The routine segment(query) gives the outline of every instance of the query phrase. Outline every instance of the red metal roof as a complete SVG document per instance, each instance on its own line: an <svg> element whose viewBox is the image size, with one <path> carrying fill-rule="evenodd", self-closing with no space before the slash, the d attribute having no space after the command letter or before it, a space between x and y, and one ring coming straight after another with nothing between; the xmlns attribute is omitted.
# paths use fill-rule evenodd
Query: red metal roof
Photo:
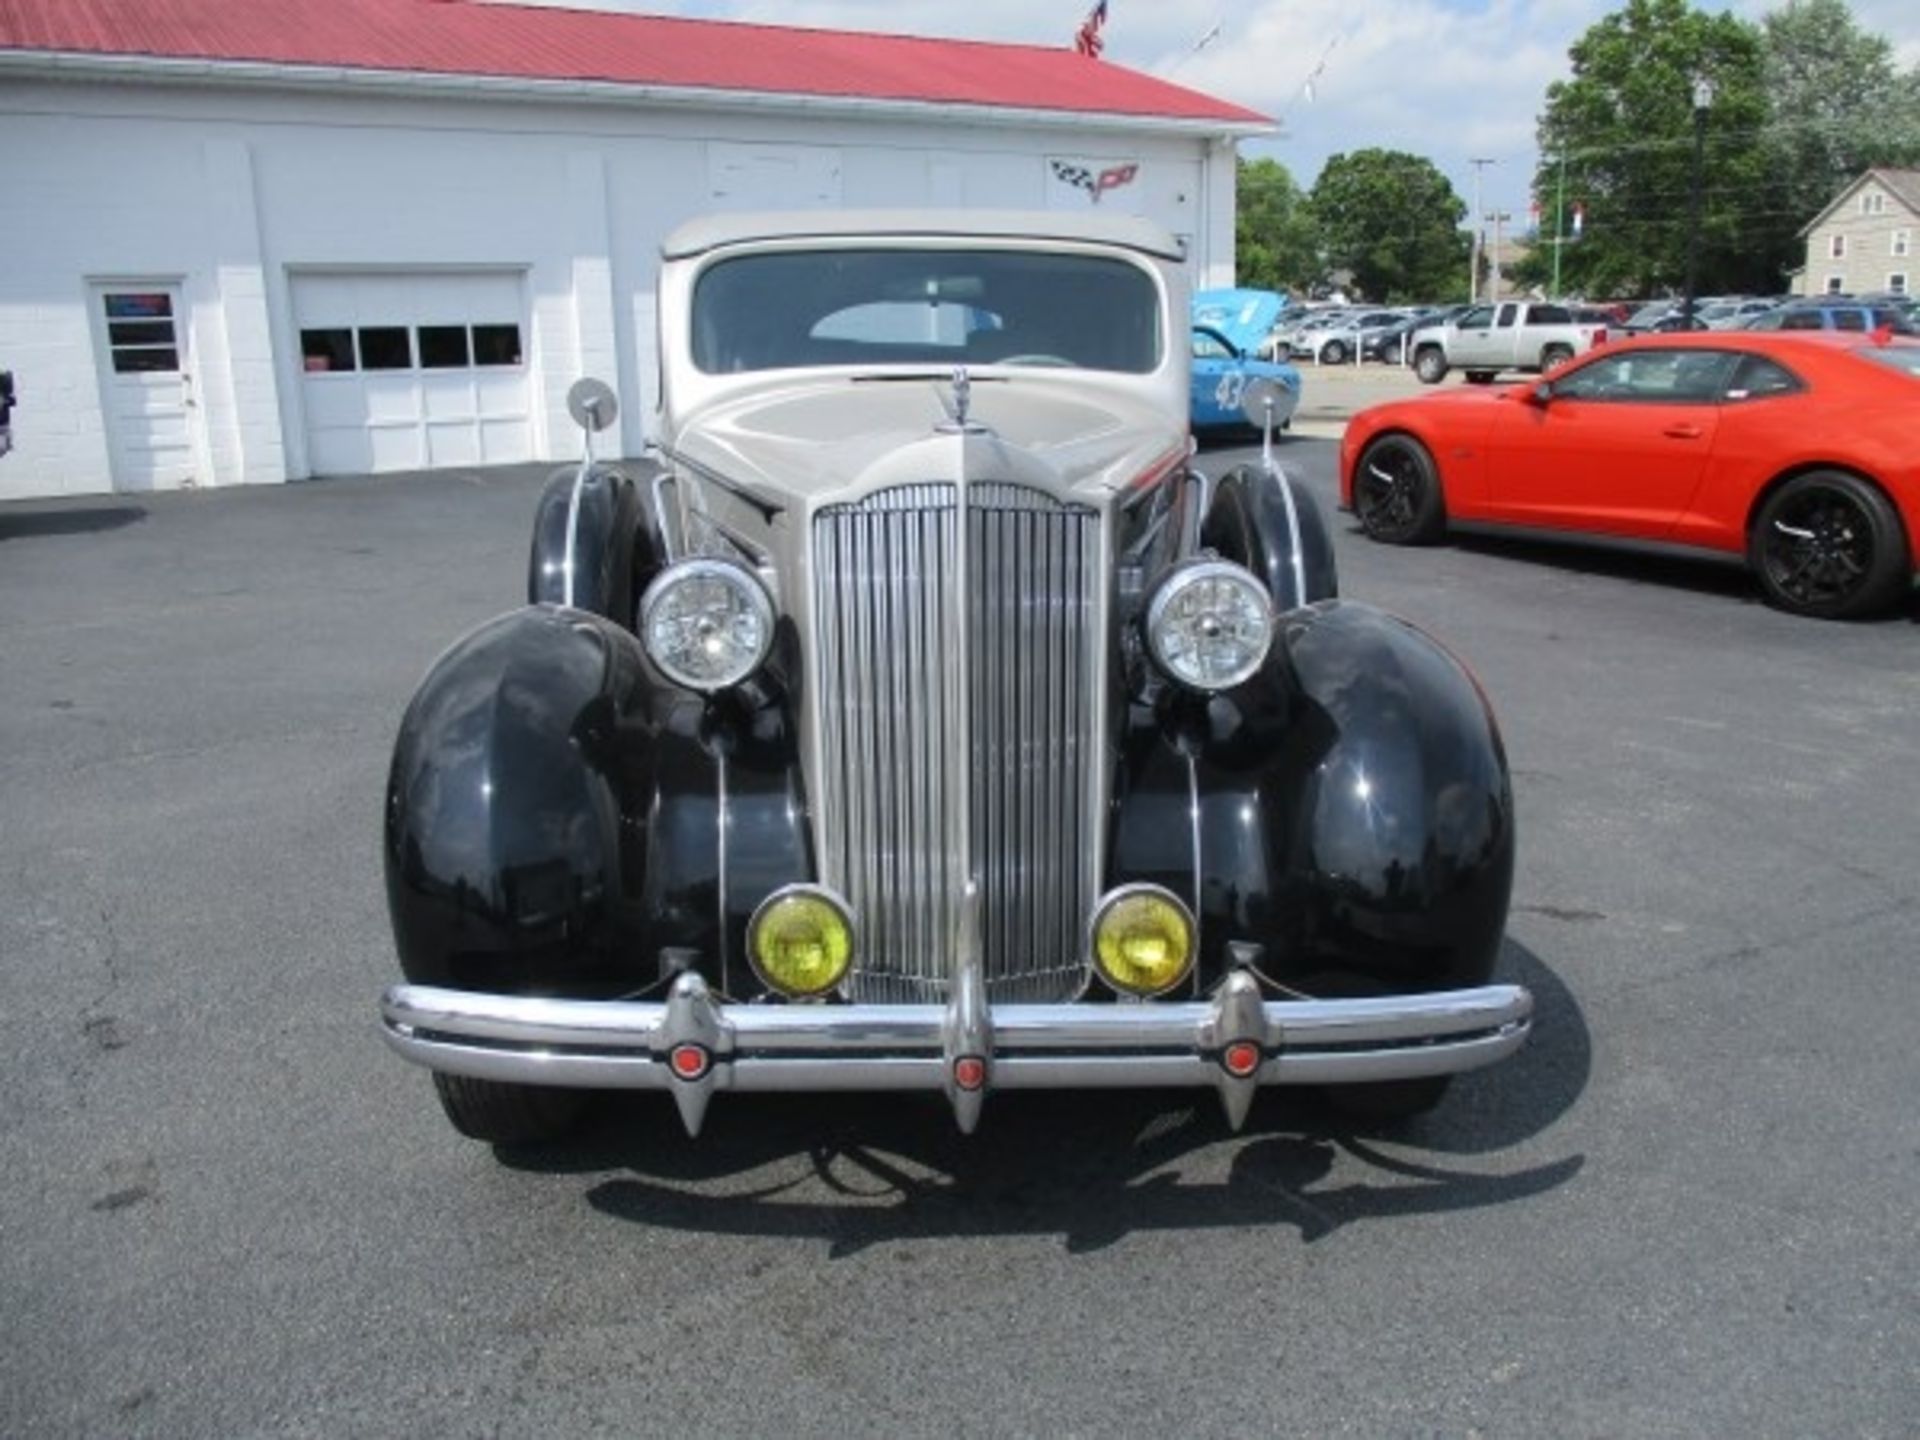
<svg viewBox="0 0 1920 1440"><path fill-rule="evenodd" d="M1219 122L1234 128L1271 123L1253 111L1060 47L1000 44L448 0L0 0L0 49L496 77L535 81L590 81L656 87L881 100Z"/></svg>

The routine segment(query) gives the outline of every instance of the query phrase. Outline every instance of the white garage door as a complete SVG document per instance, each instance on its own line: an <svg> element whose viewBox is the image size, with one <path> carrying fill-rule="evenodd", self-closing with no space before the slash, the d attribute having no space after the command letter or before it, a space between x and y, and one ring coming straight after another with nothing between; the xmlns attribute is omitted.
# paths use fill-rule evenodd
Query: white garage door
<svg viewBox="0 0 1920 1440"><path fill-rule="evenodd" d="M296 274L291 284L303 366L302 388L310 470L325 475L525 461L533 456L523 280L519 272Z"/></svg>

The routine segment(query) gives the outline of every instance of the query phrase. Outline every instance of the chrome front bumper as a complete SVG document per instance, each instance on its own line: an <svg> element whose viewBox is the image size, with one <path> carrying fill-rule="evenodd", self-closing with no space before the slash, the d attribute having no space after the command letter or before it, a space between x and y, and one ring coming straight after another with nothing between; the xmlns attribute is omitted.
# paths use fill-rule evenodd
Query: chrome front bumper
<svg viewBox="0 0 1920 1440"><path fill-rule="evenodd" d="M382 1004L385 1038L403 1057L438 1071L500 1081L582 1088L662 1089L671 1092L690 1133L697 1133L713 1092L938 1090L948 1094L962 1130L972 1132L989 1089L1213 1086L1237 1129L1259 1085L1362 1083L1449 1074L1492 1064L1519 1049L1529 1033L1533 1000L1524 988L1508 985L1384 998L1265 1001L1250 974L1235 970L1208 1000L1176 1003L1014 1004L989 1009L977 984L962 979L948 1005L722 1005L696 973L678 976L664 1002L588 1001L517 997L412 985L390 987Z"/></svg>

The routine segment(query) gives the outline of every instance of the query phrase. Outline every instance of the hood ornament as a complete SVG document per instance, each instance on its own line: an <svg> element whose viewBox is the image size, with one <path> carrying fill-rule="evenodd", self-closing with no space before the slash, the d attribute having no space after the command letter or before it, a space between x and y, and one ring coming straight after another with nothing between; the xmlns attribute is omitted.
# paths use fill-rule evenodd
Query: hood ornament
<svg viewBox="0 0 1920 1440"><path fill-rule="evenodd" d="M950 393L940 393L939 398L948 420L936 427L941 433L984 433L987 427L970 419L971 379L967 368L963 365L953 368L950 384Z"/></svg>

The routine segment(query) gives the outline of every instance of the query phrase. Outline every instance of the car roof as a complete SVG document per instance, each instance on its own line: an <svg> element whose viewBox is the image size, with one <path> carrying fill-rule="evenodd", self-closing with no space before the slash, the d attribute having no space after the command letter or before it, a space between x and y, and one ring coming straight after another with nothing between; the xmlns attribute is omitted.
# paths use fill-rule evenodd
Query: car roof
<svg viewBox="0 0 1920 1440"><path fill-rule="evenodd" d="M673 261L724 246L763 240L878 238L1006 239L1081 242L1116 245L1175 261L1184 259L1179 243L1163 228L1136 217L1034 211L1030 210L897 209L722 213L688 220L669 233L662 244L662 257Z"/></svg>
<svg viewBox="0 0 1920 1440"><path fill-rule="evenodd" d="M1920 349L1920 338L1893 335L1883 344L1870 332L1824 330L1786 331L1700 330L1633 336L1597 348L1581 358L1633 351L1706 348L1771 355L1784 360L1807 358L1816 360L1847 352L1883 348Z"/></svg>

